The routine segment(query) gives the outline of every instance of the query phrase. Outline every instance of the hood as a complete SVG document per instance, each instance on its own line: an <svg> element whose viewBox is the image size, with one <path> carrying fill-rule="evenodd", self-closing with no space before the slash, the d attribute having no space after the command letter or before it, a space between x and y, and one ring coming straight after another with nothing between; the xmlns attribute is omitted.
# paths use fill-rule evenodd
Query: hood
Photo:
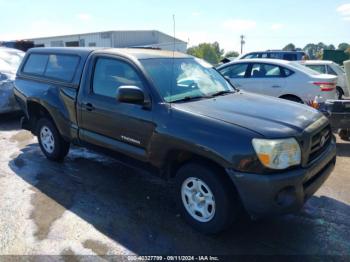
<svg viewBox="0 0 350 262"><path fill-rule="evenodd" d="M304 129L323 116L320 112L308 106L285 100L246 92L241 92L209 99L205 99L197 101L172 104L174 109L186 111L192 114L196 114L239 126L246 128L268 138L278 138L294 136L301 133Z"/></svg>

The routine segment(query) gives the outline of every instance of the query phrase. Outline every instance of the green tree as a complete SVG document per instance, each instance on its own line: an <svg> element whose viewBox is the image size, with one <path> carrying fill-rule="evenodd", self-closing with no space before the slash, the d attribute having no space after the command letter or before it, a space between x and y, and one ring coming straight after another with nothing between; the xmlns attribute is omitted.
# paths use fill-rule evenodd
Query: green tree
<svg viewBox="0 0 350 262"><path fill-rule="evenodd" d="M315 44L311 43L306 45L303 49L308 55L309 55L310 59L322 59L323 55L323 50L335 50L335 46L331 44L332 45L327 45L322 42L321 42L317 44Z"/></svg>
<svg viewBox="0 0 350 262"><path fill-rule="evenodd" d="M240 56L239 55L239 53L235 51L229 51L225 54L225 58L236 57Z"/></svg>
<svg viewBox="0 0 350 262"><path fill-rule="evenodd" d="M347 43L342 43L338 45L338 50L341 50L346 51L349 47L350 49L350 45Z"/></svg>
<svg viewBox="0 0 350 262"><path fill-rule="evenodd" d="M349 57L350 60L350 46L346 49L345 53L347 53Z"/></svg>
<svg viewBox="0 0 350 262"><path fill-rule="evenodd" d="M201 58L212 64L218 64L221 59L223 54L224 54L224 50L220 48L219 43L215 42L213 43L202 43L197 46L192 47L187 50L187 53L196 57Z"/></svg>
<svg viewBox="0 0 350 262"><path fill-rule="evenodd" d="M215 51L220 57L221 58L223 57L224 53L224 49L221 49L219 43L217 42L215 42L212 44L215 49Z"/></svg>
<svg viewBox="0 0 350 262"><path fill-rule="evenodd" d="M309 55L310 59L315 59L317 54L317 45L312 43L307 44L303 49L308 55Z"/></svg>
<svg viewBox="0 0 350 262"><path fill-rule="evenodd" d="M336 47L332 44L330 45L329 45L327 49L330 50L336 50Z"/></svg>
<svg viewBox="0 0 350 262"><path fill-rule="evenodd" d="M287 45L281 50L286 51L293 51L297 48L296 47L293 43L291 43Z"/></svg>

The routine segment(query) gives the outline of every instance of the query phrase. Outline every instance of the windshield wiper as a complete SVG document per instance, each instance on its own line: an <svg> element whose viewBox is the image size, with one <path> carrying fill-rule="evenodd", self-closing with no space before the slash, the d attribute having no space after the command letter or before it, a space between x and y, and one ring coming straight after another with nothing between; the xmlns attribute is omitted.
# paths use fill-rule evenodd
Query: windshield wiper
<svg viewBox="0 0 350 262"><path fill-rule="evenodd" d="M195 100L210 98L211 97L203 96L188 96L184 97L184 98L172 101L173 103L180 102L185 102Z"/></svg>
<svg viewBox="0 0 350 262"><path fill-rule="evenodd" d="M224 91L220 91L211 95L213 97L220 96L233 93L235 92L230 90L226 90Z"/></svg>

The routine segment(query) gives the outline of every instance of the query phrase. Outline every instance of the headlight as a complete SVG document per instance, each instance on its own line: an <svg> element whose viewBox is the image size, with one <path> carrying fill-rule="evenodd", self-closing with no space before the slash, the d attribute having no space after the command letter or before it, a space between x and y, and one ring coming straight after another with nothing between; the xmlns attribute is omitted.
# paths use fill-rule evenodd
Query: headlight
<svg viewBox="0 0 350 262"><path fill-rule="evenodd" d="M268 168L280 170L285 169L292 166L299 165L301 162L301 151L300 147L298 143L293 137L289 139L270 140L264 139L253 139L252 143L256 153L261 163Z"/></svg>

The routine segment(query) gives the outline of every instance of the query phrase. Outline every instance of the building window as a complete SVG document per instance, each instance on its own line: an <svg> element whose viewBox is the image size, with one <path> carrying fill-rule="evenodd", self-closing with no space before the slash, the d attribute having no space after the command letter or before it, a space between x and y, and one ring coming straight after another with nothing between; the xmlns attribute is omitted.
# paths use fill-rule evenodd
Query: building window
<svg viewBox="0 0 350 262"><path fill-rule="evenodd" d="M110 32L102 32L104 33L100 33L100 37L103 39L107 39L111 37L111 36Z"/></svg>
<svg viewBox="0 0 350 262"><path fill-rule="evenodd" d="M79 47L79 41L69 41L71 42L67 42L65 43L66 47Z"/></svg>
<svg viewBox="0 0 350 262"><path fill-rule="evenodd" d="M64 45L63 41L51 41L50 43L51 47L64 47Z"/></svg>
<svg viewBox="0 0 350 262"><path fill-rule="evenodd" d="M91 42L87 45L90 47L96 47L96 43L95 42Z"/></svg>

